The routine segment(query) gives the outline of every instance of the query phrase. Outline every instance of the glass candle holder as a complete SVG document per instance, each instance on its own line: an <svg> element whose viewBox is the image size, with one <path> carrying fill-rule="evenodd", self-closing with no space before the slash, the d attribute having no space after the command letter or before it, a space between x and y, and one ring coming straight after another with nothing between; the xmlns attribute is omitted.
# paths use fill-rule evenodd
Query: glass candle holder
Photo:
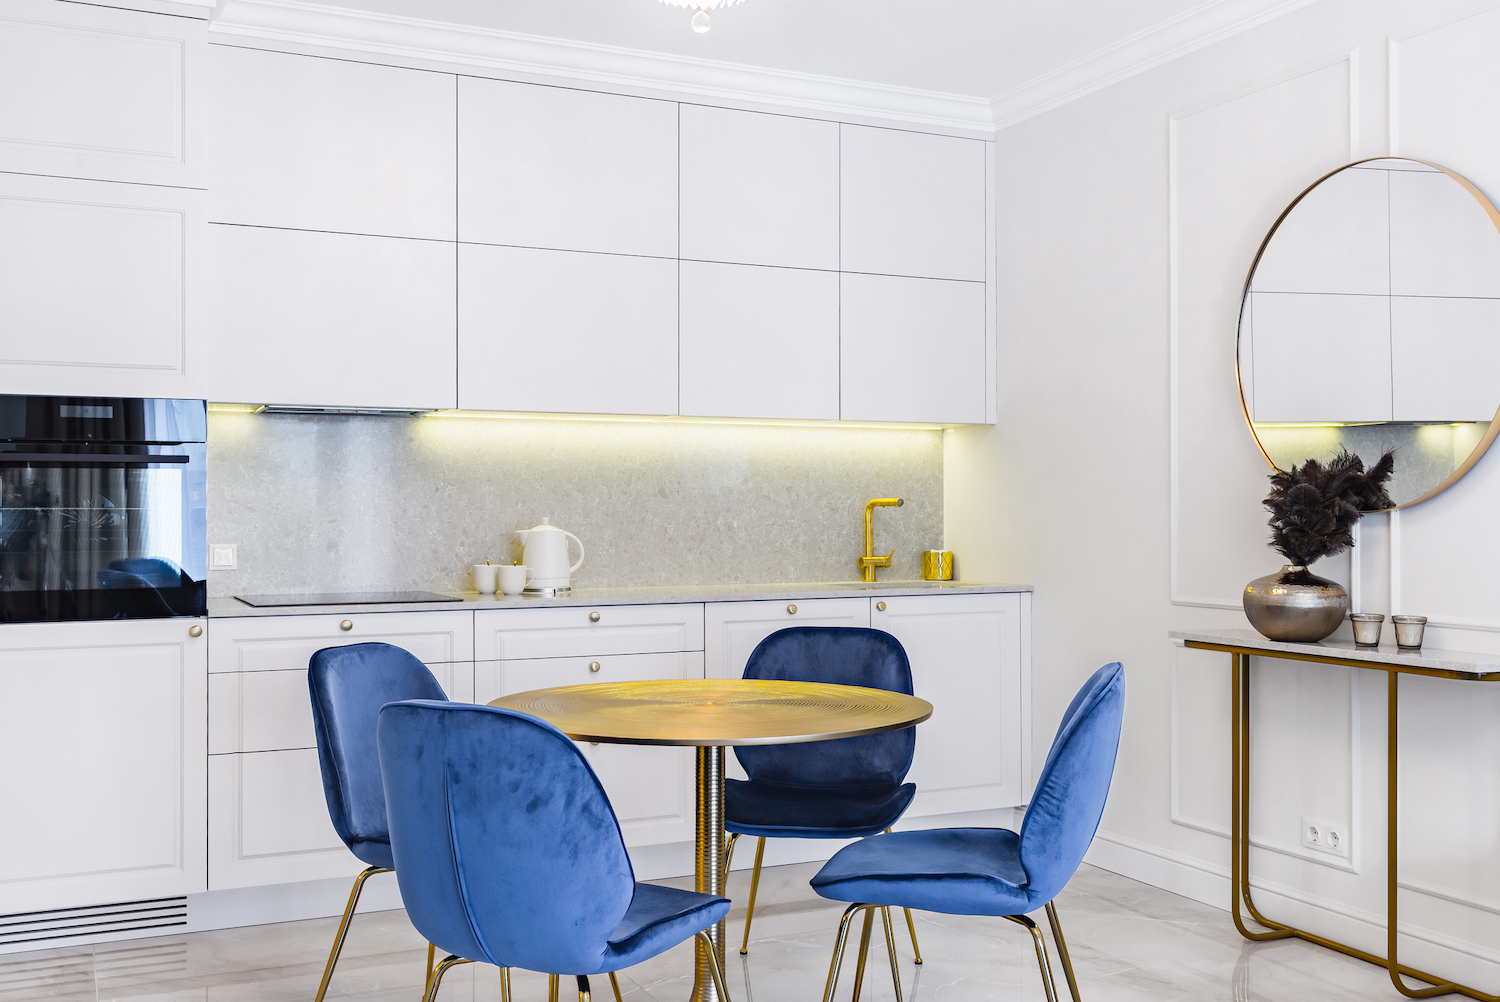
<svg viewBox="0 0 1500 1002"><path fill-rule="evenodd" d="M1378 647L1383 623L1385 618L1383 614L1362 613L1351 613L1349 618L1352 622L1355 644L1360 647Z"/></svg>
<svg viewBox="0 0 1500 1002"><path fill-rule="evenodd" d="M1417 650L1422 646L1424 630L1428 617L1422 616L1393 615L1391 618L1395 629L1397 644L1399 648L1407 650Z"/></svg>

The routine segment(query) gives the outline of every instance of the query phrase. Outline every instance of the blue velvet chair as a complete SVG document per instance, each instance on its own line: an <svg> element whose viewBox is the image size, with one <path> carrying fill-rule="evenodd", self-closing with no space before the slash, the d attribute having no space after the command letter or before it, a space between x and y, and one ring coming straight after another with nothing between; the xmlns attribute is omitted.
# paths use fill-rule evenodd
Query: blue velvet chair
<svg viewBox="0 0 1500 1002"><path fill-rule="evenodd" d="M758 837L741 953L746 955L766 839L772 837L853 839L886 831L908 809L917 787L904 781L915 753L915 727L878 735L807 744L737 747L734 752L750 779L726 781L726 874L736 841L742 834ZM902 645L889 633L868 628L793 627L771 634L754 649L744 669L743 678L803 681L863 686L913 694L910 665ZM906 912L917 964L922 962L911 914Z"/></svg>
<svg viewBox="0 0 1500 1002"><path fill-rule="evenodd" d="M1116 759L1124 708L1124 673L1118 662L1099 669L1084 685L1066 710L1040 775L1019 834L1007 829L943 829L879 835L848 846L835 855L810 882L819 895L852 903L840 923L824 998L832 1002L852 917L864 909L865 919L853 994L857 1002L874 911L882 908L889 938L889 907L896 905L950 914L999 916L1024 925L1032 935L1047 999L1054 1002L1057 996L1044 940L1028 913L1044 906L1073 999L1078 1002L1079 993L1053 900L1075 872L1094 837L1104 809ZM895 998L900 1002L899 978Z"/></svg>
<svg viewBox="0 0 1500 1002"><path fill-rule="evenodd" d="M502 997L508 1002L510 966L551 974L554 999L559 975L576 976L581 1002L590 999L588 977L640 963L691 937L700 936L727 914L731 902L721 897L636 882L614 812L595 774L573 743L553 726L530 715L494 707L415 700L387 704L379 713L378 742L395 868L408 915L419 931L449 954L435 969L425 999L435 1000L444 973L456 964L483 961L501 967ZM715 951L710 947L712 977L722 998L729 999Z"/></svg>
<svg viewBox="0 0 1500 1002"><path fill-rule="evenodd" d="M371 876L394 869L376 742L379 709L386 703L411 698L446 700L445 692L427 667L408 651L385 643L365 643L319 650L310 658L308 681L325 796L333 827L348 849L368 867L356 877L315 1000L323 1001L365 881ZM429 946L429 974L434 953Z"/></svg>

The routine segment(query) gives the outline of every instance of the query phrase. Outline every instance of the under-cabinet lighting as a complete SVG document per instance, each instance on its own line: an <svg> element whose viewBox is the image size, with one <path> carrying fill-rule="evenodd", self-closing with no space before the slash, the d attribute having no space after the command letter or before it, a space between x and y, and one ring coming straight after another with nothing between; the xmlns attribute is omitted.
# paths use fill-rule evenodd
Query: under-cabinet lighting
<svg viewBox="0 0 1500 1002"><path fill-rule="evenodd" d="M700 416L584 414L539 412L513 412L450 409L432 411L423 416L432 419L453 418L491 420L512 420L540 422L558 421L608 423L642 423L688 425L715 425L816 428L822 429L857 428L864 429L941 431L946 426L936 423L847 421L841 420L727 418Z"/></svg>

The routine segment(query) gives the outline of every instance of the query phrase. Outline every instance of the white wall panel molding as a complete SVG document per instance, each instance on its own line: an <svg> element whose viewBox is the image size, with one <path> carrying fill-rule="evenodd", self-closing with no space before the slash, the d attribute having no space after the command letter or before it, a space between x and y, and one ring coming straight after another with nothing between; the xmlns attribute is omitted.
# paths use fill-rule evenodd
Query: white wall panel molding
<svg viewBox="0 0 1500 1002"><path fill-rule="evenodd" d="M1184 525L1186 512L1226 511L1263 491L1264 462L1249 444L1233 383L1234 324L1240 288L1240 261L1247 270L1267 227L1319 168L1329 169L1358 150L1358 50L1350 50L1286 71L1173 114L1168 121L1170 596L1172 605L1234 611L1243 609L1238 596L1201 581L1185 582L1184 554L1197 554L1218 566L1249 560L1248 551L1226 562L1225 553ZM1321 117L1303 114L1299 134L1277 134L1279 142L1299 145L1256 159L1255 142L1229 142L1226 137L1238 129L1203 129L1204 150L1196 146L1200 139L1183 137L1184 127L1197 134L1201 122L1238 116L1246 130L1288 120L1274 110L1278 103L1322 110ZM1209 463L1217 454L1208 441L1243 441L1242 456L1221 457L1218 468L1185 469L1184 464ZM1184 500L1185 484L1217 483L1214 495ZM1217 189L1237 193L1234 202L1201 198ZM1184 284L1184 263L1201 271ZM1262 574L1275 568L1270 551ZM1204 347L1210 337L1219 339L1211 349ZM1197 399L1185 401L1184 392L1195 392ZM1184 288L1195 298L1185 305ZM1224 271L1226 256L1234 265Z"/></svg>
<svg viewBox="0 0 1500 1002"><path fill-rule="evenodd" d="M990 102L997 131L1083 97L1202 48L1309 5L1314 0L1208 0L1184 12L995 96Z"/></svg>
<svg viewBox="0 0 1500 1002"><path fill-rule="evenodd" d="M1423 36L1437 33L1500 8L1500 0L1496 0L1455 16L1451 16L1428 22L1403 33L1389 37L1387 46L1388 70L1387 80L1388 86L1389 145L1388 156L1395 157L1403 155L1400 151L1401 59L1401 46ZM1476 27L1467 25L1466 29Z"/></svg>
<svg viewBox="0 0 1500 1002"><path fill-rule="evenodd" d="M298 0L229 0L210 30L217 39L313 47L428 65L466 68L519 79L590 84L606 89L663 93L717 102L796 109L817 116L879 120L933 130L987 136L994 131L988 99L644 51L415 18L350 10Z"/></svg>

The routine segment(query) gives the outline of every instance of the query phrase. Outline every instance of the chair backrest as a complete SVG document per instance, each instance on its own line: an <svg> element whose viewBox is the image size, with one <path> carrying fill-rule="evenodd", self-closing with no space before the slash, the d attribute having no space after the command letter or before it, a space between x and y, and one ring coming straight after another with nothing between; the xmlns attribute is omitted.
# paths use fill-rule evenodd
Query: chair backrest
<svg viewBox="0 0 1500 1002"><path fill-rule="evenodd" d="M460 957L554 974L598 971L611 934L627 911L634 895L634 875L615 816L596 775L573 743L549 723L516 711L470 704L405 701L385 706L379 713L379 752L391 822L391 843L402 897L411 922L428 941Z"/></svg>
<svg viewBox="0 0 1500 1002"><path fill-rule="evenodd" d="M347 846L359 841L388 841L388 827L376 743L377 712L384 703L415 698L446 700L446 694L429 669L409 651L381 642L320 649L310 659L308 678L318 751L327 805L334 828Z"/></svg>
<svg viewBox="0 0 1500 1002"><path fill-rule="evenodd" d="M1084 684L1065 712L1024 817L1020 837L1020 860L1029 878L1028 897L1038 907L1056 895L1073 875L1092 841L1104 809L1115 764L1123 718L1124 700L1124 672L1119 662L1102 667Z"/></svg>
<svg viewBox="0 0 1500 1002"><path fill-rule="evenodd" d="M894 636L872 628L794 627L772 633L756 647L748 659L743 678L802 681L864 686L913 695L910 665L905 650ZM881 734L806 744L736 747L736 756L752 780L802 787L899 787L911 765L917 733L915 727Z"/></svg>

